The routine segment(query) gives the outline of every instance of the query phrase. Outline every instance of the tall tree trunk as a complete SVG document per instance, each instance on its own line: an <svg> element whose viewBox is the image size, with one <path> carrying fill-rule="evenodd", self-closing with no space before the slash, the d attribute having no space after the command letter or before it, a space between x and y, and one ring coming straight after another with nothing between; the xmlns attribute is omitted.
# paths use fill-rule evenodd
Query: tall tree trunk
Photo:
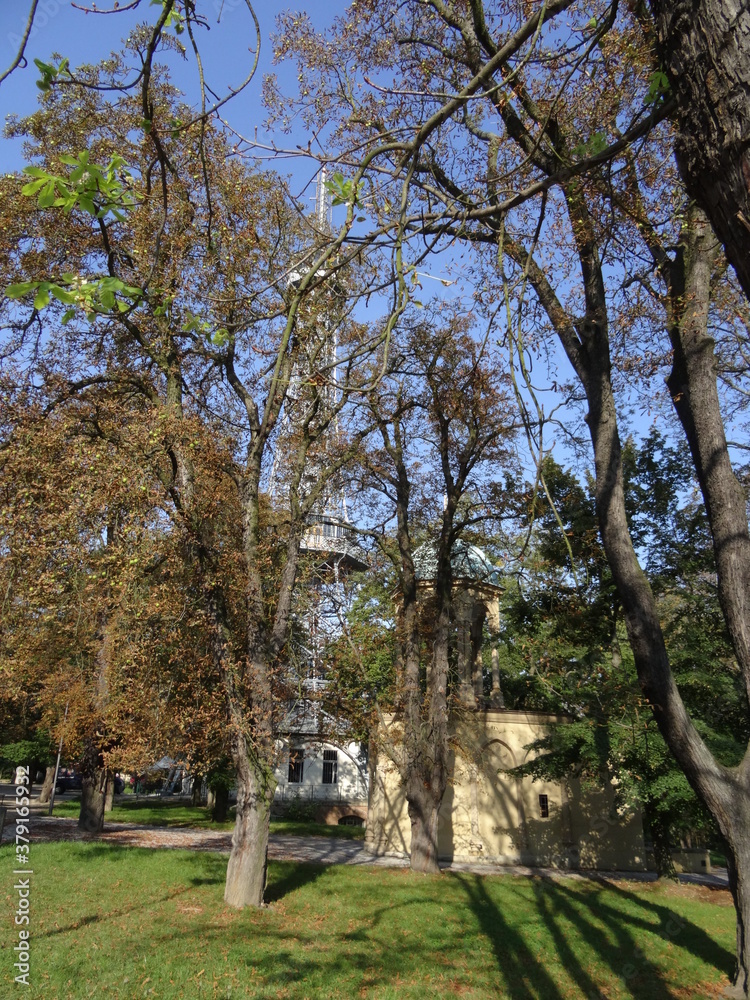
<svg viewBox="0 0 750 1000"><path fill-rule="evenodd" d="M732 468L718 395L714 343L707 330L712 268L717 252L714 238L704 214L691 205L683 232L680 253L671 270L670 297L672 301L668 329L673 350L673 367L667 383L677 415L682 425L692 456L710 524L717 575L719 600L750 701L750 544L745 493Z"/></svg>
<svg viewBox="0 0 750 1000"><path fill-rule="evenodd" d="M447 784L448 724L447 686L449 662L448 654L451 630L450 615L450 565L441 573L440 566L445 566L444 560L439 560L438 577L435 582L435 598L436 616L431 629L432 657L424 696L418 682L419 656L418 612L415 602L406 614L406 626L412 633L407 656L407 703L405 717L405 791L411 828L410 865L412 870L425 873L439 873L438 852L439 813ZM447 582L442 579L446 571L448 576Z"/></svg>
<svg viewBox="0 0 750 1000"><path fill-rule="evenodd" d="M426 766L428 750L425 737L427 726L423 723L424 699L420 675L419 620L416 597L416 582L405 590L401 612L402 640L404 667L404 719L402 776L411 828L410 851L410 868L420 872L439 872L437 848L437 814L440 803L436 804L432 795Z"/></svg>
<svg viewBox="0 0 750 1000"><path fill-rule="evenodd" d="M726 768L716 761L691 722L673 677L653 592L639 564L630 534L625 505L622 454L612 382L606 298L594 231L579 190L565 192L580 260L587 307L585 317L574 321L564 309L537 262L516 253L520 263L529 267L529 276L583 386L589 409L587 417L595 459L597 515L605 553L616 585L639 678L661 732L694 790L707 806L730 848L735 872L734 893L738 925L735 996L748 997L748 940L747 887L750 875L750 750L738 768ZM667 326L674 346L674 370L668 382L692 451L715 542L722 608L746 682L749 674L746 639L750 549L744 500L733 486L716 391L712 345L705 328L709 290L711 246L699 224L684 234L684 248L676 264L683 272L665 268L672 304ZM698 220L688 217L688 228Z"/></svg>
<svg viewBox="0 0 750 1000"><path fill-rule="evenodd" d="M229 906L240 908L247 906L259 907L263 905L267 874L267 855L270 815L276 784L272 769L252 759L245 738L237 737L234 742L233 755L237 779L237 793L236 816L226 880L224 899Z"/></svg>
<svg viewBox="0 0 750 1000"><path fill-rule="evenodd" d="M202 789L203 777L197 773L193 775L191 794L191 802L193 806L197 806L201 804L202 800Z"/></svg>
<svg viewBox="0 0 750 1000"><path fill-rule="evenodd" d="M39 802L42 803L48 803L50 799L53 787L55 772L55 765L46 766L45 773L45 777L40 791Z"/></svg>
<svg viewBox="0 0 750 1000"><path fill-rule="evenodd" d="M109 627L110 610L109 603L109 586L105 595L107 603L98 616L96 660L96 671L92 701L93 724L85 743L81 769L82 775L81 804L78 823L79 828L90 833L98 833L103 829L108 775L107 770L103 767L101 733L105 729L104 719L109 699L109 674L112 656L112 640ZM113 514L107 526L106 543L108 547L117 543L117 515Z"/></svg>
<svg viewBox="0 0 750 1000"><path fill-rule="evenodd" d="M750 299L750 104L750 13L746 3L727 0L649 0L656 24L656 45L661 66L668 76L671 91L677 99L675 152L679 168L689 194L705 211L735 270L746 296Z"/></svg>
<svg viewBox="0 0 750 1000"><path fill-rule="evenodd" d="M704 213L691 205L684 228L680 253L671 269L669 333L673 349L673 367L667 383L692 455L712 534L719 600L750 703L750 544L745 495L731 465L717 388L714 343L707 328L711 273L717 250ZM712 812L730 849L730 880L737 916L737 946L733 996L749 997L750 989L750 747L738 768L724 769L716 776L709 774L706 788L698 780L692 782Z"/></svg>

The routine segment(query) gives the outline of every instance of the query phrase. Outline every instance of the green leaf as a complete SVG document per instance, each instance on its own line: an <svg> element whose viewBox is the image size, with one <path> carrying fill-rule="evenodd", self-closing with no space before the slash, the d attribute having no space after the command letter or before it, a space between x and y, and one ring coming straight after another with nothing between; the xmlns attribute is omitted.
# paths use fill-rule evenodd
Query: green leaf
<svg viewBox="0 0 750 1000"><path fill-rule="evenodd" d="M670 83L666 74L660 68L652 74L649 81L649 89L643 103L647 105L651 105L662 101L670 91Z"/></svg>
<svg viewBox="0 0 750 1000"><path fill-rule="evenodd" d="M580 144L573 149L573 154L580 157L594 156L604 151L608 145L606 134L602 132L598 132L593 135L584 143Z"/></svg>
<svg viewBox="0 0 750 1000"><path fill-rule="evenodd" d="M29 281L9 285L5 290L5 295L9 298L21 298L37 287L38 283L39 282Z"/></svg>
<svg viewBox="0 0 750 1000"><path fill-rule="evenodd" d="M58 285L50 285L50 293L59 301L64 304L73 304L75 301L75 295L71 292L62 288Z"/></svg>
<svg viewBox="0 0 750 1000"><path fill-rule="evenodd" d="M38 199L38 206L41 208L45 208L52 207L56 198L54 183L48 183L41 192Z"/></svg>
<svg viewBox="0 0 750 1000"><path fill-rule="evenodd" d="M27 196L32 196L46 184L46 179L38 179L23 186L21 190L22 195Z"/></svg>
<svg viewBox="0 0 750 1000"><path fill-rule="evenodd" d="M49 288L42 284L36 294L34 300L34 308L39 310L44 308L49 304L50 296Z"/></svg>
<svg viewBox="0 0 750 1000"><path fill-rule="evenodd" d="M69 309L63 314L61 322L65 326L70 320L74 318L76 311L75 309Z"/></svg>

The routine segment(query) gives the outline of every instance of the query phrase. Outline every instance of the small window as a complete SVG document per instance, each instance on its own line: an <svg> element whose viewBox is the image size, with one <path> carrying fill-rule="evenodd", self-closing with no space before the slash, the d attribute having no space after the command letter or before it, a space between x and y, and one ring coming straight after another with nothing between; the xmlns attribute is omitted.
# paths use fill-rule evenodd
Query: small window
<svg viewBox="0 0 750 1000"><path fill-rule="evenodd" d="M323 773L322 782L325 784L337 784L338 751L334 750L323 750Z"/></svg>
<svg viewBox="0 0 750 1000"><path fill-rule="evenodd" d="M289 783L301 783L303 779L304 752L300 749L294 749L290 751L289 760L289 764L288 779Z"/></svg>
<svg viewBox="0 0 750 1000"><path fill-rule="evenodd" d="M544 819L549 818L549 805L548 796L545 794L539 794L539 801L540 817Z"/></svg>
<svg viewBox="0 0 750 1000"><path fill-rule="evenodd" d="M339 819L338 825L345 826L360 827L364 826L364 821L362 817L355 815L347 815Z"/></svg>

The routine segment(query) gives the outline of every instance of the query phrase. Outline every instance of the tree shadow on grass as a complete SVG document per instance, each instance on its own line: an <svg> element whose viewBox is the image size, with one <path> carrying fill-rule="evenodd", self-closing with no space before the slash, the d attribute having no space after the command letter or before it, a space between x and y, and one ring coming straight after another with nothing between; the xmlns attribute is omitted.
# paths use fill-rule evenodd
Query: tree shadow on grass
<svg viewBox="0 0 750 1000"><path fill-rule="evenodd" d="M274 861L269 866L269 875L266 890L264 896L266 903L271 904L280 900L288 894L306 885L314 882L322 876L326 870L328 866L305 863L285 861Z"/></svg>
<svg viewBox="0 0 750 1000"><path fill-rule="evenodd" d="M104 923L129 914L143 911L143 899L137 898L129 905L114 909L110 909L105 912L86 915L69 924L45 931L35 930L35 937L42 939L55 937L91 924ZM175 899L191 890L189 885L183 885L161 895L149 898L149 906Z"/></svg>
<svg viewBox="0 0 750 1000"><path fill-rule="evenodd" d="M646 953L649 935L660 936L729 977L733 966L733 956L718 944L702 929L665 906L609 882L599 890L564 884L563 880L543 878L531 883L536 912L544 925L560 962L585 998L602 998L601 985L592 973L592 959L604 964L632 997L675 998L683 994L671 990L664 971ZM515 927L510 926L488 889L484 876L457 873L453 876L463 887L470 906L495 953L496 960L510 997L519 1000L538 995L551 998L561 995L550 988L547 974L541 975L543 956L533 955ZM642 916L632 912L634 905L647 912ZM537 992L529 993L529 983Z"/></svg>
<svg viewBox="0 0 750 1000"><path fill-rule="evenodd" d="M568 894L565 887L555 882L545 880L533 884L537 907L563 965L587 998L603 996L589 972L576 954L571 941L572 936L565 931L563 922L576 930L592 951L629 990L633 996L642 996L641 985L645 977L650 984L658 984L654 995L665 998L675 996L670 990L662 970L648 958L637 942L632 930L639 933L644 929L641 921L633 921L631 916L593 900L597 894L574 892ZM654 932L653 926L648 925L648 931Z"/></svg>
<svg viewBox="0 0 750 1000"><path fill-rule="evenodd" d="M475 916L484 935L493 948L498 969L504 980L508 996L516 1000L534 1000L538 997L543 997L547 1000L562 1000L563 995L553 979L517 927L512 925L490 895L483 876L457 873L453 877L463 887L470 907Z"/></svg>
<svg viewBox="0 0 750 1000"><path fill-rule="evenodd" d="M703 929L676 912L667 905L631 890L621 883L608 879L602 881L615 900L629 903L647 912L643 920L630 915L627 919L629 925L639 933L650 932L672 942L678 947L683 948L706 964L714 967L717 971L730 975L734 965L734 954L720 945ZM608 919L622 919L622 910L603 901L597 903L597 908ZM559 885L562 891L570 891L565 885ZM648 921L649 914L656 920Z"/></svg>
<svg viewBox="0 0 750 1000"><path fill-rule="evenodd" d="M618 885L547 879L510 879L454 873L430 878L397 871L372 871L289 861L273 861L269 867L268 901L281 903L266 910L228 911L221 906L219 888L226 871L226 857L188 851L168 873L173 886L155 886L136 900L119 893L117 908L93 917L84 910L79 921L51 933L70 931L70 942L56 938L55 959L68 977L88 975L89 951L76 946L78 939L97 940L96 926L114 918L107 934L121 934L117 957L102 969L102 982L133 974L147 954L159 957L148 969L156 994L195 996L195 980L204 970L246 997L371 996L452 996L464 991L511 1000L602 1000L605 993L647 1000L676 1000L685 993L666 981L670 970L684 970L681 949L724 973L730 969L732 956L697 925L677 915L662 899ZM137 851L92 844L78 852L79 859L105 854L115 858L115 871L124 861L139 865ZM195 886L202 886L184 908L178 898ZM673 956L664 965L664 936L672 945ZM152 915L147 926L137 917L145 906ZM144 870L144 884L161 865ZM162 853L140 849L144 856Z"/></svg>

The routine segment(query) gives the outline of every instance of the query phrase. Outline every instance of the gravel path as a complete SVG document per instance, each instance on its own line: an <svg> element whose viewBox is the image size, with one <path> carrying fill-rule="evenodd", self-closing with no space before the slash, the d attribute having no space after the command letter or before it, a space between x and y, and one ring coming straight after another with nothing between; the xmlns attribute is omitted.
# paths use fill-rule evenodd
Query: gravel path
<svg viewBox="0 0 750 1000"><path fill-rule="evenodd" d="M31 817L31 838L33 842L65 840L110 842L127 846L211 851L228 854L231 847L231 831L192 828L171 828L120 823L107 823L103 832L96 836L79 831L76 818L49 817L37 814ZM365 852L362 841L337 838L288 836L272 834L269 841L269 857L276 860L289 860L322 864L343 864L388 867L408 867L408 858L396 856L375 857ZM451 863L440 866L448 870L493 875L535 876L539 877L607 880L653 881L656 877L653 873L574 871L532 868L524 866L502 866L466 863ZM718 888L728 888L726 870L719 869L710 874L685 874L680 876L680 882ZM5 842L12 840L13 827L7 822L1 839Z"/></svg>

